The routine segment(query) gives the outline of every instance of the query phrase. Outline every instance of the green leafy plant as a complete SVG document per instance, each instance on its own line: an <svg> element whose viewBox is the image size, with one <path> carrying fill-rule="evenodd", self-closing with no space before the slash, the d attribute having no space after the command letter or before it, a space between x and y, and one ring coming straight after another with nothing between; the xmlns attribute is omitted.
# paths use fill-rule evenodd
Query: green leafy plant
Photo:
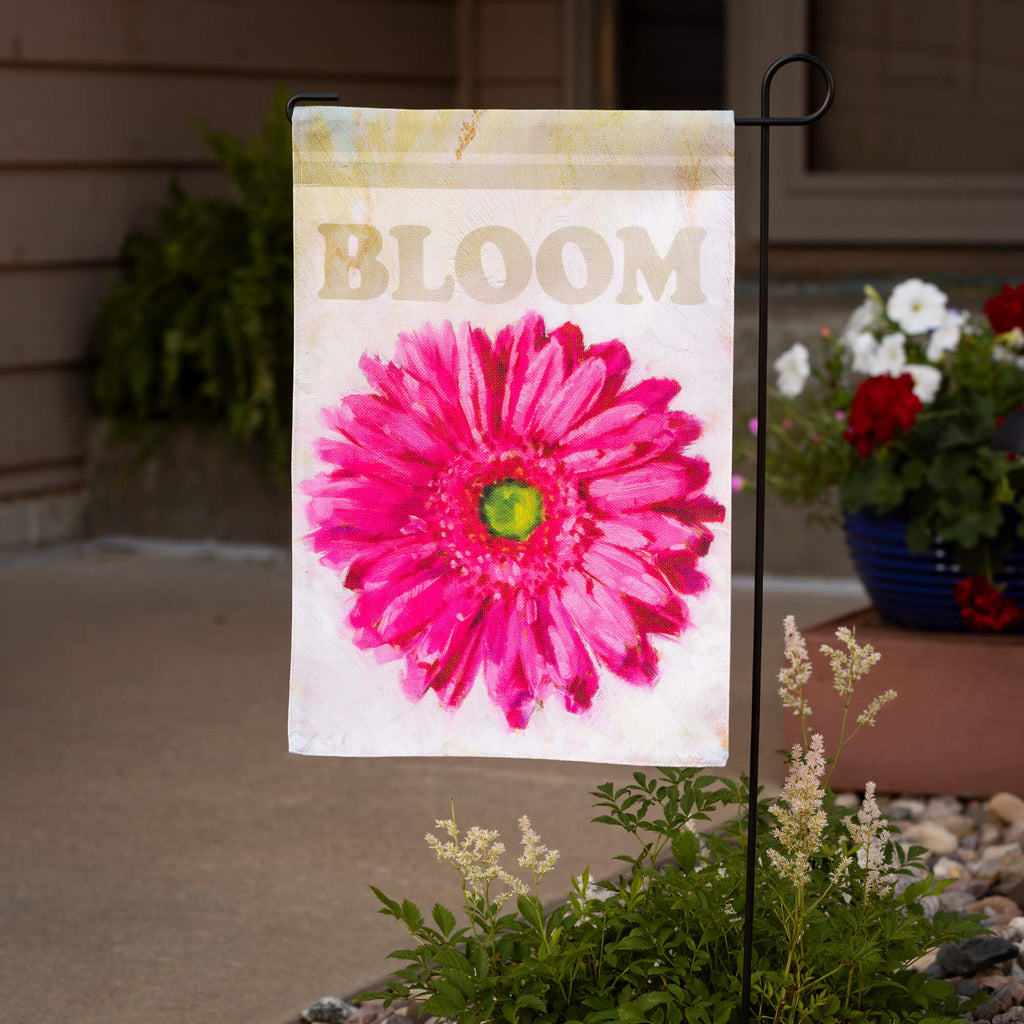
<svg viewBox="0 0 1024 1024"><path fill-rule="evenodd" d="M628 868L617 880L595 887L587 872L575 881L568 901L547 909L540 900L539 882L554 860L524 819L521 867L531 868L533 885L502 869L497 833L473 827L463 837L454 818L436 823L446 838L427 836L434 851L459 870L465 924L439 902L427 920L410 900L400 902L375 889L384 913L402 922L417 944L391 955L408 962L375 998L424 998L424 1010L466 1024L496 1021L572 1024L610 1021L701 1024L732 1024L739 1019L748 825L748 785L700 773L697 769L662 768L652 775L638 771L625 787L606 783L594 790L599 822L621 829L635 846L620 858ZM757 801L757 891L752 966L752 1019L777 1024L880 1024L954 1021L964 1009L948 982L929 979L909 967L925 950L979 933L981 919L940 912L927 919L920 901L945 887L923 871L920 846L906 850L892 840L869 785L857 814L838 806L822 781L826 766L820 735L793 750L780 801ZM877 660L869 646L859 646L850 630L841 632L845 651L829 652L837 689L848 698L854 684ZM790 668L779 676L794 711L806 720L806 650L793 623L786 633ZM731 815L725 827L708 828L711 815L726 808ZM886 699L869 702L871 718ZM504 908L515 897L515 911Z"/></svg>
<svg viewBox="0 0 1024 1024"><path fill-rule="evenodd" d="M124 277L112 286L102 305L94 331L95 365L91 385L96 409L113 420L128 436L152 442L166 425L182 422L219 425L238 441L259 443L273 477L282 484L288 477L292 351L291 149L283 93L279 93L260 133L244 144L223 132L204 129L205 140L234 186L235 198L200 198L189 195L173 181L166 205L159 210L154 230L130 234L123 246Z"/></svg>
<svg viewBox="0 0 1024 1024"><path fill-rule="evenodd" d="M937 536L951 546L965 575L992 581L1016 536L1024 536L1024 461L989 446L997 427L1024 404L1024 287L1008 288L986 302L984 319L948 308L947 296L933 284L913 278L896 286L886 300L871 286L840 334L823 327L816 351L798 342L775 361L777 387L771 391L766 429L766 484L786 502L808 506L811 517L831 522L839 512L899 513L907 518L907 544L913 552L925 551ZM740 455L750 457L754 442L743 436ZM986 628L1003 628L992 614Z"/></svg>

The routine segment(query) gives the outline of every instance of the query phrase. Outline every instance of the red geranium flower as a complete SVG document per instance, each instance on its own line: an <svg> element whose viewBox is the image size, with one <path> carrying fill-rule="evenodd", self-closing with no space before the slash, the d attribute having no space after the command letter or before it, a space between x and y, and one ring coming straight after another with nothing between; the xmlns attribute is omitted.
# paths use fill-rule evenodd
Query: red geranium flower
<svg viewBox="0 0 1024 1024"><path fill-rule="evenodd" d="M878 376L867 379L859 385L852 402L848 419L848 426L843 435L848 442L854 445L862 456L868 456L877 448L891 440L898 433L910 429L924 406L913 392L913 378L907 373L898 377Z"/></svg>
<svg viewBox="0 0 1024 1024"><path fill-rule="evenodd" d="M1024 616L1024 612L1009 598L995 588L989 579L982 574L964 579L957 583L954 589L954 598L960 606L960 614L963 621L972 628L978 631L998 632L1011 628L1019 623Z"/></svg>
<svg viewBox="0 0 1024 1024"><path fill-rule="evenodd" d="M996 333L1005 333L1016 327L1024 328L1024 283L1015 288L1003 284L1000 294L987 300L984 305L984 311Z"/></svg>

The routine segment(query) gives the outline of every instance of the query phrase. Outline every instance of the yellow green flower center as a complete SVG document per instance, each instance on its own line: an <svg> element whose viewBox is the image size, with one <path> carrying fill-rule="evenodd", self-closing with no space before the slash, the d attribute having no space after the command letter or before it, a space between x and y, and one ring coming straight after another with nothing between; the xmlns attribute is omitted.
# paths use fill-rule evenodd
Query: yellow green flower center
<svg viewBox="0 0 1024 1024"><path fill-rule="evenodd" d="M524 542L543 520L544 514L542 497L538 490L517 479L504 479L483 488L479 504L479 512L481 520L492 535Z"/></svg>

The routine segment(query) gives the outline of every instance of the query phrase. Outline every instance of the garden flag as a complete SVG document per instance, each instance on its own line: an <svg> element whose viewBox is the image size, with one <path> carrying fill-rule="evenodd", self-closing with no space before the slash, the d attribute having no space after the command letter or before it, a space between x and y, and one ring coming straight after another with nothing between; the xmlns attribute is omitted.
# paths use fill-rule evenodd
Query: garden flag
<svg viewBox="0 0 1024 1024"><path fill-rule="evenodd" d="M294 111L295 366L293 464L293 633L289 727L291 751L325 755L487 755L666 765L723 765L728 741L733 291L733 119L723 112L391 110L301 106Z"/></svg>

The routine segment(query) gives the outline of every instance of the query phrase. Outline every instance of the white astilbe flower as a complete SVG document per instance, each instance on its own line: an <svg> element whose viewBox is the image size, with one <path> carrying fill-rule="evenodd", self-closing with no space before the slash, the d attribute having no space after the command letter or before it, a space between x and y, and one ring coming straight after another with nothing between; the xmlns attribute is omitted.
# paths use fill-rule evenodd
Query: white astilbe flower
<svg viewBox="0 0 1024 1024"><path fill-rule="evenodd" d="M852 857L844 854L840 858L830 873L829 878L830 884L841 887L848 877L850 867L852 863Z"/></svg>
<svg viewBox="0 0 1024 1024"><path fill-rule="evenodd" d="M873 892L883 896L890 889L895 876L884 870L893 866L886 853L892 835L884 826L884 820L875 798L875 783L869 781L866 785L863 803L857 814L846 819L845 824L858 848L857 855L861 867L867 870L865 881L865 897Z"/></svg>
<svg viewBox="0 0 1024 1024"><path fill-rule="evenodd" d="M876 724L876 717L880 709L892 701L896 699L898 695L896 690L890 688L883 693L876 696L866 707L857 718L857 725L866 725L872 727Z"/></svg>
<svg viewBox="0 0 1024 1024"><path fill-rule="evenodd" d="M882 657L876 652L871 644L860 645L856 641L854 631L848 627L839 627L834 635L847 647L845 651L834 649L822 643L820 651L828 656L833 677L833 685L839 695L845 697L851 695L855 685Z"/></svg>
<svg viewBox="0 0 1024 1024"><path fill-rule="evenodd" d="M926 358L932 362L938 362L946 352L954 351L958 346L961 338L963 326L966 318L961 312L954 310L947 310L943 315L942 319L930 336L926 350Z"/></svg>
<svg viewBox="0 0 1024 1024"><path fill-rule="evenodd" d="M867 297L854 309L841 333L841 341L851 347L852 339L868 331L876 321L880 312L878 304L871 298Z"/></svg>
<svg viewBox="0 0 1024 1024"><path fill-rule="evenodd" d="M425 834L425 840L439 860L453 864L459 872L464 891L475 896L482 896L502 905L513 893L528 894L528 887L521 880L500 866L500 860L505 852L505 846L498 841L499 832L472 826L461 840L453 809L452 819L436 820L436 827L444 831L449 837L446 843L431 833ZM509 890L492 897L489 890L491 882L499 882L507 886Z"/></svg>
<svg viewBox="0 0 1024 1024"><path fill-rule="evenodd" d="M536 880L552 870L559 856L559 852L555 850L550 850L540 842L540 837L532 828L528 817L524 814L519 820L523 852L518 861L519 866L530 869Z"/></svg>
<svg viewBox="0 0 1024 1024"><path fill-rule="evenodd" d="M907 364L904 368L904 372L910 374L913 380L913 393L925 406L934 401L941 385L943 376L941 370L936 367L925 364Z"/></svg>
<svg viewBox="0 0 1024 1024"><path fill-rule="evenodd" d="M851 368L854 372L868 375L872 374L879 346L876 338L872 333L865 331L848 337L844 336L843 343L852 356Z"/></svg>
<svg viewBox="0 0 1024 1024"><path fill-rule="evenodd" d="M889 319L908 335L920 334L940 327L949 297L938 288L917 278L910 278L895 287L886 305L886 313Z"/></svg>
<svg viewBox="0 0 1024 1024"><path fill-rule="evenodd" d="M795 623L795 618L791 615L784 618L784 655L788 665L780 670L778 678L781 685L778 691L783 707L791 709L797 717L804 718L812 714L812 710L803 694L803 689L810 677L812 670L805 642Z"/></svg>
<svg viewBox="0 0 1024 1024"><path fill-rule="evenodd" d="M785 397L795 397L801 394L811 372L809 350L801 343L797 342L777 359L773 364L777 374L777 388Z"/></svg>
<svg viewBox="0 0 1024 1024"><path fill-rule="evenodd" d="M820 849L827 818L823 808L824 790L820 780L826 768L822 735L815 733L805 754L798 743L792 749L792 759L779 802L769 808L780 823L771 833L780 843L782 850L770 849L768 855L780 876L793 882L800 889L810 880L810 860Z"/></svg>
<svg viewBox="0 0 1024 1024"><path fill-rule="evenodd" d="M906 364L905 335L899 332L895 332L883 336L871 360L870 375L877 376L884 375L899 376L904 370Z"/></svg>

